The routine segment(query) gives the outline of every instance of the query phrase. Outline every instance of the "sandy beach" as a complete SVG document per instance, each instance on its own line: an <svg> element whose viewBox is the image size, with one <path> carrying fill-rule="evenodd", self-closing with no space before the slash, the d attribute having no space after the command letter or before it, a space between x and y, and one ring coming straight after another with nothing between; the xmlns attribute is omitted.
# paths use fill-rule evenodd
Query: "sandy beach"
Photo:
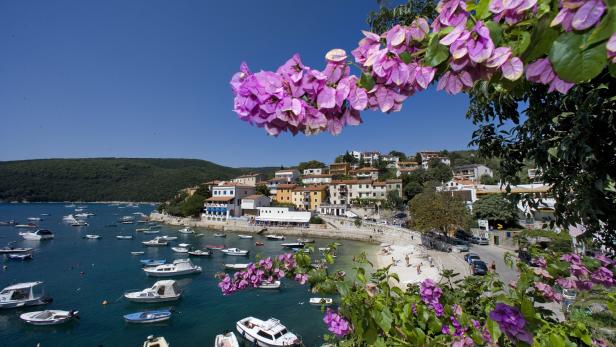
<svg viewBox="0 0 616 347"><path fill-rule="evenodd" d="M408 284L421 282L426 279L431 279L437 282L440 278L440 264L438 264L438 260L429 255L422 246L413 244L397 245L382 244L376 256L378 268L380 268L392 265L390 270L399 275L400 281L397 285L404 288Z"/></svg>

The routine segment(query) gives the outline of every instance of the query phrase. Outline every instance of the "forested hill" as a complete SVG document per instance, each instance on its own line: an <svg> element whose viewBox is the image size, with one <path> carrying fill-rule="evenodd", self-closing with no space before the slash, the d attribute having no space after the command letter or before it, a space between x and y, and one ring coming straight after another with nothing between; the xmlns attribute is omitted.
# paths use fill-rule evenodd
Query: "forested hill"
<svg viewBox="0 0 616 347"><path fill-rule="evenodd" d="M218 165L208 161L191 159L152 159L130 158L94 158L90 159L49 159L0 162L0 200L7 201L19 200L40 201L163 201L173 196L180 189L215 179L229 179L247 173L256 172L272 174L275 168L234 168Z"/></svg>

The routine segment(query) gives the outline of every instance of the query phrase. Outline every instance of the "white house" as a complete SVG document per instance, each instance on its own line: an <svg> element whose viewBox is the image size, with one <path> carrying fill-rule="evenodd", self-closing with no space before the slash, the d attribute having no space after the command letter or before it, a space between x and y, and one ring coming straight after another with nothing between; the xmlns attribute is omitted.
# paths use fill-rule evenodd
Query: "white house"
<svg viewBox="0 0 616 347"><path fill-rule="evenodd" d="M493 178L493 171L488 167L482 164L473 164L469 165L465 165L454 167L453 172L453 176L458 179L463 179L478 182L482 176L487 175Z"/></svg>
<svg viewBox="0 0 616 347"><path fill-rule="evenodd" d="M351 171L351 175L355 176L358 179L365 179L378 180L379 175L379 171L377 168L369 167L364 167Z"/></svg>
<svg viewBox="0 0 616 347"><path fill-rule="evenodd" d="M241 216L241 210L242 198L255 194L255 187L237 184L238 183L224 183L224 184L212 187L212 196L206 200L204 207L204 211L201 218L210 221L225 221L230 217L237 217Z"/></svg>
<svg viewBox="0 0 616 347"><path fill-rule="evenodd" d="M237 177L233 179L232 178L232 182L248 186L256 186L258 181L259 182L260 182L265 179L265 175L260 173L258 174L248 174Z"/></svg>
<svg viewBox="0 0 616 347"><path fill-rule="evenodd" d="M332 181L329 187L329 201L331 205L349 205L353 200L360 199L383 200L387 199L387 192L390 190L397 190L400 197L402 193L401 187L402 183L401 180L381 181L368 180L346 180Z"/></svg>
<svg viewBox="0 0 616 347"><path fill-rule="evenodd" d="M422 166L424 169L428 169L429 163L432 159L436 159L443 163L447 165L450 165L450 161L448 157L442 156L440 152L434 151L423 151L425 152L421 152L417 153L419 154L421 158L422 163L421 161Z"/></svg>
<svg viewBox="0 0 616 347"><path fill-rule="evenodd" d="M331 183L332 179L332 175L314 174L312 175L304 175L302 178L302 183L307 185L322 184L327 184Z"/></svg>
<svg viewBox="0 0 616 347"><path fill-rule="evenodd" d="M303 171L303 175L322 175L324 172L324 168L310 168L308 169L304 169Z"/></svg>
<svg viewBox="0 0 616 347"><path fill-rule="evenodd" d="M397 168L400 158L396 156L390 155L382 155L380 159L385 162L387 163L387 168Z"/></svg>
<svg viewBox="0 0 616 347"><path fill-rule="evenodd" d="M256 215L258 212L257 207L269 207L271 202L270 198L263 195L255 194L256 195L251 195L244 197L241 201L241 207L243 215Z"/></svg>
<svg viewBox="0 0 616 347"><path fill-rule="evenodd" d="M311 212L305 211L292 211L287 207L257 207L259 214L255 217L254 221L256 225L271 226L309 226L309 222L311 217Z"/></svg>
<svg viewBox="0 0 616 347"><path fill-rule="evenodd" d="M284 170L279 170L275 172L275 178L283 178L287 180L287 182L294 182L298 180L300 176L300 174L299 170L295 169L282 169Z"/></svg>
<svg viewBox="0 0 616 347"><path fill-rule="evenodd" d="M414 161L399 161L396 166L396 177L399 177L405 174L407 174L416 170L420 167L419 163L418 163Z"/></svg>

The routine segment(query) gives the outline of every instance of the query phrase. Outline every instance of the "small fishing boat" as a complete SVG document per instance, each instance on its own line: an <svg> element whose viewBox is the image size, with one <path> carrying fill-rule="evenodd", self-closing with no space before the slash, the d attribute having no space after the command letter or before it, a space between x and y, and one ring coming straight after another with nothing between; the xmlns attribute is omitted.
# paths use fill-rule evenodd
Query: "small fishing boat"
<svg viewBox="0 0 616 347"><path fill-rule="evenodd" d="M205 246L207 249L214 250L221 250L225 248L225 245L207 245Z"/></svg>
<svg viewBox="0 0 616 347"><path fill-rule="evenodd" d="M65 205L64 207L69 208L73 208L77 205L73 204L67 204L69 205Z"/></svg>
<svg viewBox="0 0 616 347"><path fill-rule="evenodd" d="M165 277L186 275L198 273L202 271L202 267L193 265L189 259L177 259L171 264L166 264L153 267L147 267L142 270L149 276L156 277Z"/></svg>
<svg viewBox="0 0 616 347"><path fill-rule="evenodd" d="M317 249L322 252L324 252L332 250L328 247L321 247Z"/></svg>
<svg viewBox="0 0 616 347"><path fill-rule="evenodd" d="M118 235L117 234L116 239L125 240L129 240L133 239L133 236L131 235Z"/></svg>
<svg viewBox="0 0 616 347"><path fill-rule="evenodd" d="M306 244L307 243L315 243L315 240L314 239L310 239L298 238L297 240L298 242Z"/></svg>
<svg viewBox="0 0 616 347"><path fill-rule="evenodd" d="M121 221L120 224L134 224L134 221L127 220L125 221Z"/></svg>
<svg viewBox="0 0 616 347"><path fill-rule="evenodd" d="M309 299L309 303L312 305L317 305L319 306L323 305L328 306L332 304L333 303L333 299L331 298L324 298L318 297L314 297Z"/></svg>
<svg viewBox="0 0 616 347"><path fill-rule="evenodd" d="M172 251L173 251L177 253L188 253L189 251L189 249L185 247L171 247Z"/></svg>
<svg viewBox="0 0 616 347"><path fill-rule="evenodd" d="M151 230L149 227L147 228L138 228L134 230L137 232L143 232Z"/></svg>
<svg viewBox="0 0 616 347"><path fill-rule="evenodd" d="M266 347L291 346L297 346L301 345L301 340L294 334L288 331L286 327L278 320L274 318L271 318L266 321L264 321L254 317L246 317L236 323L236 329L246 340L257 346Z"/></svg>
<svg viewBox="0 0 616 347"><path fill-rule="evenodd" d="M271 282L263 282L256 288L265 289L279 289L281 285L281 282L278 280Z"/></svg>
<svg viewBox="0 0 616 347"><path fill-rule="evenodd" d="M175 301L181 298L181 291L178 287L176 281L172 280L163 280L155 282L153 286L139 291L128 291L124 293L124 297L129 301L143 303L154 303Z"/></svg>
<svg viewBox="0 0 616 347"><path fill-rule="evenodd" d="M263 243L264 242L259 241L255 242L255 245L258 246L262 246L265 244Z"/></svg>
<svg viewBox="0 0 616 347"><path fill-rule="evenodd" d="M140 262L144 266L157 266L162 265L166 263L166 259L141 259Z"/></svg>
<svg viewBox="0 0 616 347"><path fill-rule="evenodd" d="M178 237L174 236L170 236L164 235L166 236L160 236L159 238L164 240L167 241L173 241L178 239Z"/></svg>
<svg viewBox="0 0 616 347"><path fill-rule="evenodd" d="M226 269L235 270L243 270L248 268L249 264L250 263L236 263L234 264L224 264L224 266Z"/></svg>
<svg viewBox="0 0 616 347"><path fill-rule="evenodd" d="M17 248L6 246L7 247L0 248L0 254L10 254L23 253L27 253L33 251L33 248Z"/></svg>
<svg viewBox="0 0 616 347"><path fill-rule="evenodd" d="M282 235L278 235L270 234L265 237L269 240L283 240L286 238Z"/></svg>
<svg viewBox="0 0 616 347"><path fill-rule="evenodd" d="M226 249L219 250L227 255L236 256L247 256L249 252L248 250L242 250L238 248L228 248Z"/></svg>
<svg viewBox="0 0 616 347"><path fill-rule="evenodd" d="M34 232L20 232L19 235L26 240L33 240L35 241L52 239L54 238L54 234L50 231L45 229L39 229Z"/></svg>
<svg viewBox="0 0 616 347"><path fill-rule="evenodd" d="M282 243L281 246L287 248L304 248L305 245L302 243L297 242L293 243L293 242L291 243Z"/></svg>
<svg viewBox="0 0 616 347"><path fill-rule="evenodd" d="M97 240L102 238L102 236L101 235L91 234L87 234L82 238L87 239Z"/></svg>
<svg viewBox="0 0 616 347"><path fill-rule="evenodd" d="M222 233L216 233L212 236L219 237L223 237L223 238L227 236L226 234Z"/></svg>
<svg viewBox="0 0 616 347"><path fill-rule="evenodd" d="M80 214L75 214L75 217L81 218L85 218L89 217L89 214L87 213L78 213Z"/></svg>
<svg viewBox="0 0 616 347"><path fill-rule="evenodd" d="M15 225L17 224L15 220L11 220L9 221L0 221L0 226L10 226Z"/></svg>
<svg viewBox="0 0 616 347"><path fill-rule="evenodd" d="M33 258L32 253L19 253L17 254L9 254L7 255L8 259L13 260L18 260L22 261L27 260L32 260Z"/></svg>
<svg viewBox="0 0 616 347"><path fill-rule="evenodd" d="M45 310L43 311L36 311L32 312L24 313L19 316L20 319L29 324L36 325L55 325L65 323L75 318L79 319L78 315L78 311L70 310L72 311L54 310Z"/></svg>
<svg viewBox="0 0 616 347"><path fill-rule="evenodd" d="M46 213L41 213L41 216L49 216L52 214Z"/></svg>
<svg viewBox="0 0 616 347"><path fill-rule="evenodd" d="M153 229L149 229L142 232L145 234L156 234L160 232L160 230Z"/></svg>
<svg viewBox="0 0 616 347"><path fill-rule="evenodd" d="M168 245L168 241L165 240L158 237L148 241L143 241L142 244L149 247L161 247L166 246Z"/></svg>
<svg viewBox="0 0 616 347"><path fill-rule="evenodd" d="M146 252L142 251L133 251L129 253L131 253L131 255L142 255Z"/></svg>
<svg viewBox="0 0 616 347"><path fill-rule="evenodd" d="M13 227L17 228L38 228L38 225L37 225L33 223L29 223L25 224L18 224Z"/></svg>
<svg viewBox="0 0 616 347"><path fill-rule="evenodd" d="M188 252L189 255L192 256L210 256L211 254L211 252L210 251L206 251L197 249L198 250L193 250Z"/></svg>
<svg viewBox="0 0 616 347"><path fill-rule="evenodd" d="M0 291L0 309L15 308L30 306L41 305L50 303L53 300L43 292L45 291L41 289L43 282L38 281L34 282L19 283L9 286Z"/></svg>
<svg viewBox="0 0 616 347"><path fill-rule="evenodd" d="M70 225L76 227L82 227L90 225L86 222L82 220L76 220L76 221L71 223Z"/></svg>
<svg viewBox="0 0 616 347"><path fill-rule="evenodd" d="M246 235L240 234L237 236L241 239L251 239L254 237L251 235Z"/></svg>
<svg viewBox="0 0 616 347"><path fill-rule="evenodd" d="M128 314L123 316L125 321L128 323L132 323L145 324L165 321L171 318L171 310L154 310L152 311L147 311L139 312Z"/></svg>
<svg viewBox="0 0 616 347"><path fill-rule="evenodd" d="M149 335L151 336L148 336L146 341L144 342L143 347L169 347L168 343L164 337L154 337L153 335Z"/></svg>
<svg viewBox="0 0 616 347"><path fill-rule="evenodd" d="M215 339L215 343L214 347L238 347L240 346L236 335L232 332L227 331L222 334L218 334Z"/></svg>
<svg viewBox="0 0 616 347"><path fill-rule="evenodd" d="M179 243L178 245L179 247L188 248L190 247L190 244L188 243Z"/></svg>
<svg viewBox="0 0 616 347"><path fill-rule="evenodd" d="M40 217L28 217L27 220L30 221L41 221L44 219Z"/></svg>
<svg viewBox="0 0 616 347"><path fill-rule="evenodd" d="M177 231L180 233L185 234L194 234L195 232L194 230L188 227L184 227L186 228L183 228Z"/></svg>

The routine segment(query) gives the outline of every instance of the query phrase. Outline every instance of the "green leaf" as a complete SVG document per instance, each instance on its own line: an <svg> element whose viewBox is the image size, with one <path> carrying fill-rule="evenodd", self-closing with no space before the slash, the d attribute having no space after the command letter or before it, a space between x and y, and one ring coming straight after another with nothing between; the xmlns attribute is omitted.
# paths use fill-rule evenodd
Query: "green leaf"
<svg viewBox="0 0 616 347"><path fill-rule="evenodd" d="M435 35L430 38L426 53L423 60L424 64L434 67L439 65L449 57L449 51L448 47L440 44L437 36Z"/></svg>
<svg viewBox="0 0 616 347"><path fill-rule="evenodd" d="M616 64L610 64L608 69L611 76L615 78L616 78Z"/></svg>
<svg viewBox="0 0 616 347"><path fill-rule="evenodd" d="M603 70L607 63L606 45L600 44L583 49L591 33L581 34L570 32L561 35L554 43L549 53L549 57L554 69L560 78L569 82L578 83L587 81L597 76Z"/></svg>
<svg viewBox="0 0 616 347"><path fill-rule="evenodd" d="M488 7L490 2L490 0L480 0L479 2L470 4L471 5L467 4L467 11L471 12L472 11L474 10L475 12L474 16L479 19L485 19L492 15L490 11L488 11Z"/></svg>
<svg viewBox="0 0 616 347"><path fill-rule="evenodd" d="M489 21L485 23L486 27L489 29L491 38L495 46L500 46L503 40L502 35L502 30L501 26L497 23L493 21Z"/></svg>
<svg viewBox="0 0 616 347"><path fill-rule="evenodd" d="M557 158L558 150L558 148L556 147L552 147L548 149L548 154L553 157L556 158Z"/></svg>
<svg viewBox="0 0 616 347"><path fill-rule="evenodd" d="M327 253L325 256L325 259L328 264L332 264L334 263L334 259L332 254Z"/></svg>
<svg viewBox="0 0 616 347"><path fill-rule="evenodd" d="M560 33L555 29L549 26L549 21L545 19L538 22L532 34L531 40L533 44L525 53L525 61L531 62L538 58L542 57L548 53L554 42Z"/></svg>
<svg viewBox="0 0 616 347"><path fill-rule="evenodd" d="M374 78L370 75L365 73L362 73L362 74L359 81L359 86L367 90L368 91L372 90L375 84Z"/></svg>
<svg viewBox="0 0 616 347"><path fill-rule="evenodd" d="M558 334L554 332L549 336L550 344L550 346L557 347L565 347L565 340Z"/></svg>
<svg viewBox="0 0 616 347"><path fill-rule="evenodd" d="M405 51L405 52L402 53L398 55L401 60L407 64L409 64L410 63L412 58L410 54L410 53Z"/></svg>
<svg viewBox="0 0 616 347"><path fill-rule="evenodd" d="M513 33L516 37L516 40L508 43L512 49L513 56L519 56L523 54L528 48L531 40L531 35L529 32L522 30L517 30Z"/></svg>
<svg viewBox="0 0 616 347"><path fill-rule="evenodd" d="M384 332L388 332L391 328L391 325L393 321L392 314L387 307L380 311L373 311L372 314L375 321L378 325Z"/></svg>
<svg viewBox="0 0 616 347"><path fill-rule="evenodd" d="M488 319L486 323L487 328L494 341L498 341L499 337L503 334L502 333L497 323L490 319Z"/></svg>
<svg viewBox="0 0 616 347"><path fill-rule="evenodd" d="M587 43L589 45L606 40L616 31L616 7L611 7L613 8L609 8L607 13L599 24L595 28L591 33Z"/></svg>

